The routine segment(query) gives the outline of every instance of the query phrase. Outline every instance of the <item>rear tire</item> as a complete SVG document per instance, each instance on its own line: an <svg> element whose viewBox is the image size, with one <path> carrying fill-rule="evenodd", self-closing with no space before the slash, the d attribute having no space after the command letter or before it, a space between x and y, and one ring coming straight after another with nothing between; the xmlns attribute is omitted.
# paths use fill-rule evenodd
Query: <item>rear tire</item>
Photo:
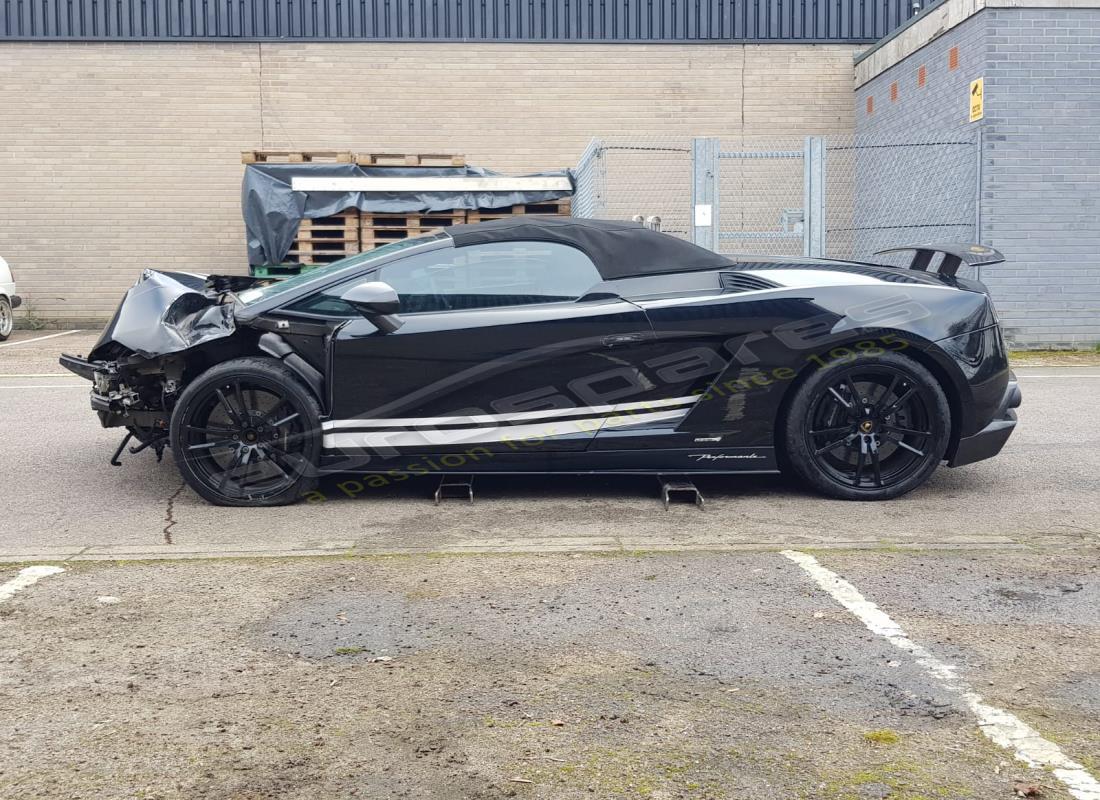
<svg viewBox="0 0 1100 800"><path fill-rule="evenodd" d="M4 296L0 296L0 341L7 340L11 335L14 325L13 312L10 300Z"/></svg>
<svg viewBox="0 0 1100 800"><path fill-rule="evenodd" d="M272 358L246 357L219 364L199 376L186 387L173 410L170 427L170 442L179 471L189 486L210 503L226 506L274 506L292 503L316 487L321 440L320 407L315 397L286 365Z"/></svg>
<svg viewBox="0 0 1100 800"><path fill-rule="evenodd" d="M941 385L925 367L904 356L889 352L831 364L815 371L796 390L785 425L784 446L793 471L815 490L832 497L849 500L882 500L897 497L918 487L933 473L945 454L951 431L950 407Z"/></svg>

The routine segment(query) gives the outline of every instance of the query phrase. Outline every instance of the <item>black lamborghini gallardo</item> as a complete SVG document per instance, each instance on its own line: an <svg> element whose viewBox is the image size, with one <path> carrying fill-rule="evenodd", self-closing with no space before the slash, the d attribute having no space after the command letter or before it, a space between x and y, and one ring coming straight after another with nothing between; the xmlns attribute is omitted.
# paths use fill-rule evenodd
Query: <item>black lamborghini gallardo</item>
<svg viewBox="0 0 1100 800"><path fill-rule="evenodd" d="M91 403L104 426L126 427L130 451L171 449L186 481L209 502L227 505L272 505L292 502L313 491L325 473L352 473L357 480L400 479L436 468L462 472L691 474L788 471L819 491L836 498L876 500L896 497L920 485L941 462L961 466L997 454L1014 428L1020 397L990 298L982 284L957 275L958 267L1000 262L998 252L978 245L919 245L908 268L797 258L726 257L636 224L550 217L521 217L443 230L383 247L275 283L249 278L146 271L130 291L87 359L64 355L60 363L92 382Z"/></svg>

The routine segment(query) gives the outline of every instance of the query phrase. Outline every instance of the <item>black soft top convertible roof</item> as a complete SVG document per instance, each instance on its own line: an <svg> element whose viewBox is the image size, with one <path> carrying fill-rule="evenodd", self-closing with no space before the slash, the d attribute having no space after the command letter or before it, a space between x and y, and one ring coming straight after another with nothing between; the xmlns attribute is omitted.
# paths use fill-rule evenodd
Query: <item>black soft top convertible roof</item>
<svg viewBox="0 0 1100 800"><path fill-rule="evenodd" d="M576 247L589 256L605 281L649 274L725 268L733 263L729 259L683 240L647 228L637 223L564 217L530 215L513 217L477 224L456 226L446 229L457 247L489 243L530 240L554 242Z"/></svg>

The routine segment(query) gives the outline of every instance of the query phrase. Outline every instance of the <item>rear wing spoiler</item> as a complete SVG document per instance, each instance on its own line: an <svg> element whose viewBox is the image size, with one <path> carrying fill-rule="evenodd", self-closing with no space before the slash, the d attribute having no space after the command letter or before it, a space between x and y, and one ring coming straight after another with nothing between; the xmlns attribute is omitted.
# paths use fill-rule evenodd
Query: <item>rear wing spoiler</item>
<svg viewBox="0 0 1100 800"><path fill-rule="evenodd" d="M977 244L949 243L947 244L926 244L898 247L879 251L874 255L882 255L903 252L910 252L914 254L908 269L926 271L936 253L943 253L943 258L937 271L939 275L954 276L963 262L969 266L982 266L1005 262L1004 256L995 249Z"/></svg>

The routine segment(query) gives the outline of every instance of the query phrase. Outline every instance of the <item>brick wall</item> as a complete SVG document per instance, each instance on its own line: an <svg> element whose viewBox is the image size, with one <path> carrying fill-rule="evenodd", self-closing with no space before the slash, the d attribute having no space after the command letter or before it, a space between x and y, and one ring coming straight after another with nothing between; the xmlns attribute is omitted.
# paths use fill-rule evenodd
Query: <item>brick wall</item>
<svg viewBox="0 0 1100 800"><path fill-rule="evenodd" d="M0 53L0 252L13 265L20 290L37 316L61 323L94 324L106 318L141 268L148 266L243 272L246 268L239 198L242 148L462 152L474 163L511 173L573 166L591 136L631 134L738 136L851 132L851 46L731 45L252 44L1 44Z"/></svg>
<svg viewBox="0 0 1100 800"><path fill-rule="evenodd" d="M970 132L977 123L968 122L969 82L982 75L985 62L986 18L978 13L896 65L856 89L855 99L856 131L887 140L928 139L955 131ZM956 69L950 69L952 48L957 50ZM919 86L919 71L924 67L924 84ZM891 86L897 83L896 99L891 99ZM872 99L872 110L868 111L867 99Z"/></svg>
<svg viewBox="0 0 1100 800"><path fill-rule="evenodd" d="M2 44L0 56L0 251L11 266L20 291L32 312L46 319L80 323L108 316L124 290L145 266L204 269L241 266L243 229L239 208L240 174L239 145L260 140L256 48L227 47L72 44L40 45Z"/></svg>
<svg viewBox="0 0 1100 800"><path fill-rule="evenodd" d="M920 242L971 241L977 238L977 189L981 125L969 122L969 82L983 73L985 24L981 16L973 16L909 57L856 89L855 104L857 146L850 159L854 173L853 250L856 258L870 258L881 249ZM901 255L893 263L904 263ZM831 169L838 159L828 162Z"/></svg>
<svg viewBox="0 0 1100 800"><path fill-rule="evenodd" d="M998 307L1017 339L1038 346L1091 346L1100 342L1100 52L1100 9L988 9L985 130L983 181L983 236L1009 256L1008 272L989 271L990 284L997 291Z"/></svg>
<svg viewBox="0 0 1100 800"><path fill-rule="evenodd" d="M982 146L981 185L981 241L1004 251L1008 263L982 270L982 279L989 285L1011 342L1024 347L1090 347L1100 341L1100 218L1096 188L1100 173L1100 77L1100 9L1016 9L986 7L856 89L855 104L857 134L896 140L936 135L944 137L980 130ZM984 76L984 119L974 124L968 121L969 81ZM927 69L925 87L916 86L919 67ZM890 87L898 83L898 101L890 101ZM957 48L957 69L949 69L953 48ZM867 112L867 98L873 98L873 112Z"/></svg>

